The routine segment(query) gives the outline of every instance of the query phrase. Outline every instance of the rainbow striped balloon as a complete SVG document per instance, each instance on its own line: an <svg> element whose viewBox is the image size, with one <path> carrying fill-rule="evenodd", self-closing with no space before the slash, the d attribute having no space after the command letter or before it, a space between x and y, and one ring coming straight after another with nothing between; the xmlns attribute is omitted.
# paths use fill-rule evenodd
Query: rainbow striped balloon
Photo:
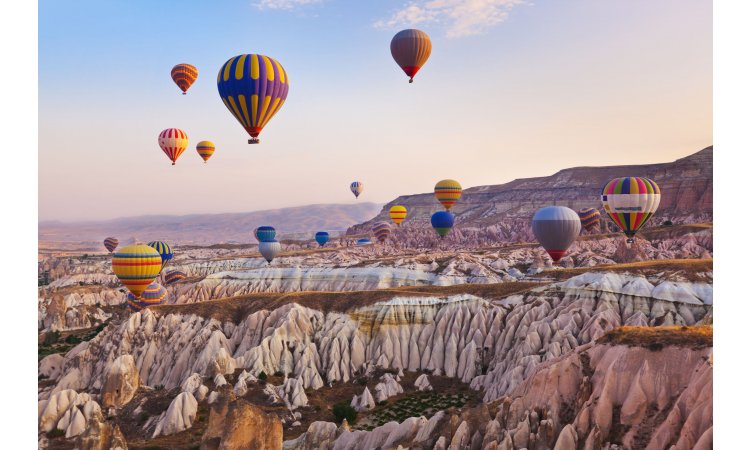
<svg viewBox="0 0 750 450"><path fill-rule="evenodd" d="M197 78L198 74L198 70L195 66L184 63L182 64L178 64L173 67L171 71L171 76L174 81L182 91L184 95Z"/></svg>
<svg viewBox="0 0 750 450"><path fill-rule="evenodd" d="M594 208L582 208L578 213L581 223L585 230L590 232L598 229L600 220L600 214L598 210Z"/></svg>
<svg viewBox="0 0 750 450"><path fill-rule="evenodd" d="M160 147L172 162L172 165L175 165L176 161L188 146L188 136L184 131L176 128L170 128L165 130L164 130L159 134L158 141Z"/></svg>
<svg viewBox="0 0 750 450"><path fill-rule="evenodd" d="M132 293L128 293L127 298L128 305L132 311L136 312L148 307L162 304L168 299L168 293L166 289L157 282L155 280L144 290L140 297L136 297Z"/></svg>
<svg viewBox="0 0 750 450"><path fill-rule="evenodd" d="M169 261L173 258L173 253L171 247L167 243L160 241L151 241L147 245L155 249L159 253L162 260L162 270L166 266Z"/></svg>
<svg viewBox="0 0 750 450"><path fill-rule="evenodd" d="M186 273L179 270L172 270L168 272L167 272L165 276L164 277L164 281L166 285L169 285L178 281L178 280L186 278Z"/></svg>
<svg viewBox="0 0 750 450"><path fill-rule="evenodd" d="M162 264L162 259L158 251L148 245L140 244L136 244L121 248L118 252L114 253L112 260L112 267L113 271L123 285L136 297L140 297L150 283L151 284L158 275L161 270Z"/></svg>
<svg viewBox="0 0 750 450"><path fill-rule="evenodd" d="M407 210L405 206L399 205L395 205L390 208L389 214L392 221L398 225L403 222L407 215Z"/></svg>
<svg viewBox="0 0 750 450"><path fill-rule="evenodd" d="M615 178L604 186L601 197L604 208L607 213L628 238L628 242L632 242L635 235L655 213L659 206L661 195L659 187L654 181L647 178L635 177Z"/></svg>
<svg viewBox="0 0 750 450"><path fill-rule="evenodd" d="M457 181L449 179L439 181L435 186L434 192L438 201L448 210L459 200L462 194L462 187Z"/></svg>
<svg viewBox="0 0 750 450"><path fill-rule="evenodd" d="M119 242L116 238L112 237L108 237L103 242L105 247L110 253L114 251L114 249L118 246Z"/></svg>
<svg viewBox="0 0 750 450"><path fill-rule="evenodd" d="M213 142L209 141L200 141L196 147L197 152L204 161L204 163L207 163L208 159L214 154L215 150L215 146Z"/></svg>
<svg viewBox="0 0 750 450"><path fill-rule="evenodd" d="M376 222L372 227L372 231L375 236L381 243L385 241L391 233L391 229L389 224L385 222Z"/></svg>

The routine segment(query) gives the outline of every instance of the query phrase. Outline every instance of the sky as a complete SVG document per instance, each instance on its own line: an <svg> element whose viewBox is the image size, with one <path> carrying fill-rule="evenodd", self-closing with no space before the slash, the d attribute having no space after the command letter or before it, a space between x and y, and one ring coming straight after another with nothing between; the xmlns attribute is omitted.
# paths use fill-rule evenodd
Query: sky
<svg viewBox="0 0 750 450"><path fill-rule="evenodd" d="M431 192L436 181L452 177L466 188L549 174L568 167L668 162L712 145L712 2L707 0L573 0L569 1L469 0L358 1L342 0L253 0L220 2L41 0L39 4L39 220L102 220L135 215L243 212L309 204L355 202L348 185L358 179L366 187L359 201L387 202L400 195ZM247 145L247 134L221 102L215 82L219 67L230 58L242 53L260 53L277 59L289 74L290 88L286 103L263 130L260 145ZM389 44L397 30L414 27L430 34L433 53L412 84L391 58ZM190 144L174 167L158 146L157 134L170 126L186 130ZM169 76L172 66L186 61L199 69L199 78L184 97ZM195 152L195 144L202 139L216 143L216 153L206 165Z"/></svg>

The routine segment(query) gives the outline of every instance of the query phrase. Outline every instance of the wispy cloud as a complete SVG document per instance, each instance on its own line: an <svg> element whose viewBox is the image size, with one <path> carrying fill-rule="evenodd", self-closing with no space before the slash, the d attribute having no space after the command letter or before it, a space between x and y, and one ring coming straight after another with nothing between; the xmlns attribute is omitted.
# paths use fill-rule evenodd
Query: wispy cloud
<svg viewBox="0 0 750 450"><path fill-rule="evenodd" d="M299 7L305 6L322 2L324 0L261 0L257 2L254 5L260 9L290 10L293 10Z"/></svg>
<svg viewBox="0 0 750 450"><path fill-rule="evenodd" d="M393 28L399 26L416 26L429 23L438 23L445 27L447 36L451 38L481 34L485 32L490 28L504 21L513 7L527 2L524 0L414 0L393 13L390 18L375 22L374 26L378 28Z"/></svg>

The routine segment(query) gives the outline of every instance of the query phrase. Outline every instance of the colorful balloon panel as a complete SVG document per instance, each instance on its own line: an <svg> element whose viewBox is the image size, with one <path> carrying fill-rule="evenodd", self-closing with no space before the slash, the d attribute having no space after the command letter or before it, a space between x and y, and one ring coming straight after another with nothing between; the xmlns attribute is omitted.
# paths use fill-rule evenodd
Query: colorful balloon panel
<svg viewBox="0 0 750 450"><path fill-rule="evenodd" d="M430 55L432 47L430 38L425 32L415 29L407 29L399 32L393 37L390 46L391 53L393 58L410 79L409 82L413 82L413 79L416 74L426 62Z"/></svg>
<svg viewBox="0 0 750 450"><path fill-rule="evenodd" d="M167 265L168 261L173 258L173 253L171 247L167 243L160 241L153 241L146 244L155 249L159 253L162 260L162 269Z"/></svg>
<svg viewBox="0 0 750 450"><path fill-rule="evenodd" d="M274 227L268 226L261 226L255 229L255 235L256 239L260 242L270 242L275 241L276 235L276 231Z"/></svg>
<svg viewBox="0 0 750 450"><path fill-rule="evenodd" d="M376 222L372 227L372 231L374 235L381 243L385 241L391 233L391 229L389 224L385 222Z"/></svg>
<svg viewBox="0 0 750 450"><path fill-rule="evenodd" d="M581 222L577 213L570 208L559 206L550 206L539 209L532 218L532 231L537 240L556 263L561 259L580 233L581 227Z"/></svg>
<svg viewBox="0 0 750 450"><path fill-rule="evenodd" d="M392 221L398 225L400 225L407 216L407 208L401 205L395 205L390 208L389 215Z"/></svg>
<svg viewBox="0 0 750 450"><path fill-rule="evenodd" d="M151 284L161 271L162 265L162 259L158 251L148 245L140 244L136 244L121 248L121 249L113 254L112 261L112 267L113 271L123 285L136 297L140 297L149 284Z"/></svg>
<svg viewBox="0 0 750 450"><path fill-rule="evenodd" d="M605 185L602 191L601 199L605 210L615 223L628 237L631 242L633 236L653 217L659 206L661 195L659 187L654 181L647 178L635 177L624 177L614 179Z"/></svg>
<svg viewBox="0 0 750 450"><path fill-rule="evenodd" d="M113 252L117 246L118 246L119 242L116 238L112 237L107 237L103 242L104 245L108 252Z"/></svg>
<svg viewBox="0 0 750 450"><path fill-rule="evenodd" d="M164 279L165 285L169 285L187 277L186 273L179 270L171 270L165 274Z"/></svg>
<svg viewBox="0 0 750 450"><path fill-rule="evenodd" d="M214 153L215 151L215 146L213 142L209 141L200 141L196 147L197 152L204 161L205 164Z"/></svg>
<svg viewBox="0 0 750 450"><path fill-rule="evenodd" d="M454 216L450 213L446 211L438 211L431 216L431 224L432 226L441 238L445 237L450 231L454 225L455 221Z"/></svg>
<svg viewBox="0 0 750 450"><path fill-rule="evenodd" d="M171 76L174 81L182 91L184 96L186 92L195 81L198 75L198 71L196 67L192 65L183 63L174 66L171 71Z"/></svg>
<svg viewBox="0 0 750 450"><path fill-rule="evenodd" d="M275 257L281 252L281 246L279 242L274 240L275 241L264 241L260 242L259 247L259 251L266 261L270 264Z"/></svg>
<svg viewBox="0 0 750 450"><path fill-rule="evenodd" d="M184 131L176 128L169 128L160 132L158 139L159 146L172 162L172 165L175 165L176 161L188 146L188 136Z"/></svg>
<svg viewBox="0 0 750 450"><path fill-rule="evenodd" d="M362 194L364 188L362 183L358 181L351 182L350 189L357 199L361 192Z"/></svg>
<svg viewBox="0 0 750 450"><path fill-rule="evenodd" d="M132 311L139 311L147 307L163 304L168 299L168 293L166 289L157 282L154 281L144 290L140 297L136 297L132 293L128 293L127 297L128 305Z"/></svg>
<svg viewBox="0 0 750 450"><path fill-rule="evenodd" d="M590 232L599 229L600 214L598 210L594 208L582 208L578 213L582 225L585 230Z"/></svg>
<svg viewBox="0 0 750 450"><path fill-rule="evenodd" d="M320 231L315 234L315 239L318 244L322 247L323 246L328 242L330 237L328 232L322 231Z"/></svg>
<svg viewBox="0 0 750 450"><path fill-rule="evenodd" d="M251 137L248 143L259 143L258 136L269 121L280 109L286 100L289 88L289 81L287 73L279 62L267 56L256 54L242 54L229 59L221 68L217 77L217 85L220 97L231 114L236 118Z"/></svg>
<svg viewBox="0 0 750 450"><path fill-rule="evenodd" d="M438 201L448 210L460 199L462 192L461 184L454 180L447 179L439 181L435 186L434 192Z"/></svg>

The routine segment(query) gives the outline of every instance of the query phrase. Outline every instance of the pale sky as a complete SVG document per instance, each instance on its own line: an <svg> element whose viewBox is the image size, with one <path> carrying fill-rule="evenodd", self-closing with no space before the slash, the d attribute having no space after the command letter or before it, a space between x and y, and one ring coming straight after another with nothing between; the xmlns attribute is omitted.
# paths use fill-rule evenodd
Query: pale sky
<svg viewBox="0 0 750 450"><path fill-rule="evenodd" d="M583 1L448 0L440 1L257 0L211 2L97 1L41 0L39 6L39 219L69 221L138 215L240 212L317 203L355 202L348 185L357 179L366 185L360 201L386 202L402 194L430 192L436 181L449 177L460 181L464 188L550 174L566 167L664 162L680 158L712 144L712 2L707 0L597 0ZM247 145L247 135L219 99L215 76L226 59L241 53L261 53L279 60L290 77L290 91L285 105L262 132L260 145ZM411 85L391 57L388 44L395 31L412 26L432 36L432 56ZM191 144L174 167L157 145L158 132L170 126L186 130ZM199 78L184 97L170 78L170 68L181 61L198 66ZM216 142L216 154L205 166L194 148L203 139Z"/></svg>

